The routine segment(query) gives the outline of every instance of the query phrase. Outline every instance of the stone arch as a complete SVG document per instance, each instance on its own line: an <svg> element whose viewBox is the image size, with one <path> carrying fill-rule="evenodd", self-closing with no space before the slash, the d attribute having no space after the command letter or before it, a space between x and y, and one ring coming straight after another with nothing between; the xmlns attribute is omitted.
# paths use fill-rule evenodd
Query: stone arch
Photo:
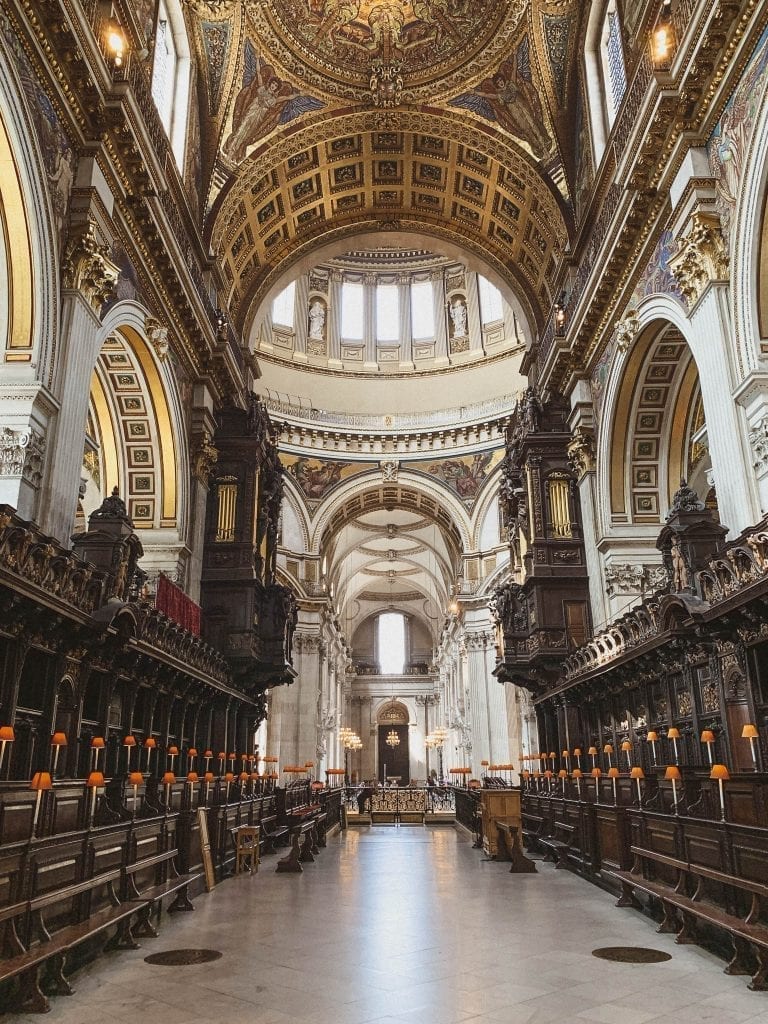
<svg viewBox="0 0 768 1024"><path fill-rule="evenodd" d="M391 699L384 699L378 705L375 713L377 725L397 724L406 725L410 724L411 716L409 708L403 701Z"/></svg>

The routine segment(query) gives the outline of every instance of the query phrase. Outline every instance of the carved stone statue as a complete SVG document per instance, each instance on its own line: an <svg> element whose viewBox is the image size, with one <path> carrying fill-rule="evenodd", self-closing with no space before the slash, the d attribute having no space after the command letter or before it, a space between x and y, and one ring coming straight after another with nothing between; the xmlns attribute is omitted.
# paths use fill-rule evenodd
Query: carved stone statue
<svg viewBox="0 0 768 1024"><path fill-rule="evenodd" d="M310 305L309 314L309 338L313 340L324 340L324 332L326 316L325 308L322 302L318 299L314 299Z"/></svg>
<svg viewBox="0 0 768 1024"><path fill-rule="evenodd" d="M453 338L463 338L467 337L467 311L463 300L457 299L450 305L450 312L453 328Z"/></svg>

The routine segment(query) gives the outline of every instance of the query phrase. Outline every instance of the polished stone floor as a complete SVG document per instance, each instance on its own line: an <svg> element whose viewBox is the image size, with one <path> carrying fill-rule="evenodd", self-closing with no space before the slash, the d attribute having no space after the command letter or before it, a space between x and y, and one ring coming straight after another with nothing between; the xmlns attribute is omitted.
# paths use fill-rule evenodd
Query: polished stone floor
<svg viewBox="0 0 768 1024"><path fill-rule="evenodd" d="M300 876L274 873L274 857L266 858L258 875L226 881L211 894L197 897L195 913L165 917L159 939L143 940L142 950L107 955L74 977L75 996L55 999L47 1020L61 1024L111 1024L116 1021L149 1024L394 1024L645 1024L711 1022L715 1024L768 1024L768 994L749 993L745 979L724 976L722 962L696 946L679 947L637 911L615 909L613 898L569 873L541 864L536 875L510 875L507 865L489 862L453 829L378 827L333 837L319 859ZM594 947L637 944L667 951L673 959L659 965L618 965L591 957ZM174 968L147 965L142 958L152 952L189 947L219 949L225 956L211 964ZM2 1024L32 1021L33 1017L2 1016Z"/></svg>

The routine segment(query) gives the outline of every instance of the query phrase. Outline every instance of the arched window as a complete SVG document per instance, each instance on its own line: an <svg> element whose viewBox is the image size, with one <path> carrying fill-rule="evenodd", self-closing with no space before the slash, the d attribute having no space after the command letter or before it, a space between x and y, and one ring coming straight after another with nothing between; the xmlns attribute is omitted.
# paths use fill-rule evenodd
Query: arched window
<svg viewBox="0 0 768 1024"><path fill-rule="evenodd" d="M293 330L295 321L295 294L296 282L293 281L274 299L272 309L272 323Z"/></svg>
<svg viewBox="0 0 768 1024"><path fill-rule="evenodd" d="M364 336L364 293L362 281L344 281L342 285L341 302L341 327L342 337L347 340L362 341Z"/></svg>
<svg viewBox="0 0 768 1024"><path fill-rule="evenodd" d="M435 334L434 295L432 282L428 280L423 281L413 281L411 288L411 307L412 337L417 340L425 340L434 338Z"/></svg>
<svg viewBox="0 0 768 1024"><path fill-rule="evenodd" d="M482 275L478 275L478 285L480 301L481 319L483 326L503 320L504 316L502 295L499 290Z"/></svg>
<svg viewBox="0 0 768 1024"><path fill-rule="evenodd" d="M406 655L406 637L405 618L402 613L394 612L387 612L379 615L377 622L377 640L379 671L383 674L389 674L402 675L405 669Z"/></svg>
<svg viewBox="0 0 768 1024"><path fill-rule="evenodd" d="M183 14L179 0L159 0L155 39L151 92L168 138L178 167L183 168L187 128L190 75L190 53Z"/></svg>

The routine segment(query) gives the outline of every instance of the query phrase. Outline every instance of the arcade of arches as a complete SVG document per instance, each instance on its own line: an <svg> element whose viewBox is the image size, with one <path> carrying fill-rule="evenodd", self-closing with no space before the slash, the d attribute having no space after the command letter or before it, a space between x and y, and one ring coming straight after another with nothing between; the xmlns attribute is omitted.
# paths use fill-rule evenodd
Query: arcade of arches
<svg viewBox="0 0 768 1024"><path fill-rule="evenodd" d="M759 0L91 0L0 0L0 1009L42 1010L111 925L128 948L166 897L180 910L233 865L239 828L260 827L260 851L291 872L317 854L348 857L376 822L455 821L462 865L470 833L496 858L508 840L514 872L546 852L587 904L607 888L687 942L701 940L760 992L768 982L768 4ZM494 793L512 830L496 835ZM756 994L740 1020L768 1013Z"/></svg>

